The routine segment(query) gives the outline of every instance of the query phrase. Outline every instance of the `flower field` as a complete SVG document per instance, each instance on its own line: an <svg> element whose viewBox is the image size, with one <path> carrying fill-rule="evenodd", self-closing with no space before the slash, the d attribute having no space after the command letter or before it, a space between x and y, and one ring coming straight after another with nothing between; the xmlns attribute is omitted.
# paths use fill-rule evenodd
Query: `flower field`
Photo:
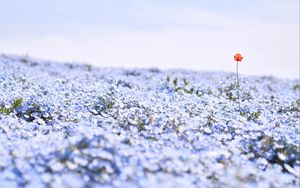
<svg viewBox="0 0 300 188"><path fill-rule="evenodd" d="M61 63L21 56L1 55L0 61L0 187L148 187L300 187L300 86L299 80L283 79L267 76L262 77L240 75L239 90L240 109L239 110L235 73L215 72L200 72L185 70L100 68L85 64Z"/></svg>

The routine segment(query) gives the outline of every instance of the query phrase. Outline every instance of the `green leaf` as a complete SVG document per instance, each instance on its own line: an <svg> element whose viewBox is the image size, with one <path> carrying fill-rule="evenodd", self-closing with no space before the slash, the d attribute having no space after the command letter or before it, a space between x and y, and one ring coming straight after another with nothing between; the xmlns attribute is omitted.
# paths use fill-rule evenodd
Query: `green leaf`
<svg viewBox="0 0 300 188"><path fill-rule="evenodd" d="M14 100L12 108L15 109L16 109L22 105L20 104L24 101L23 100L22 98L17 98L19 99Z"/></svg>
<svg viewBox="0 0 300 188"><path fill-rule="evenodd" d="M0 109L1 113L3 113L7 115L8 115L13 111L9 108L3 107Z"/></svg>
<svg viewBox="0 0 300 188"><path fill-rule="evenodd" d="M174 86L177 86L178 80L176 77L173 81Z"/></svg>
<svg viewBox="0 0 300 188"><path fill-rule="evenodd" d="M184 85L187 86L189 83L189 81L185 79L182 81L184 81Z"/></svg>
<svg viewBox="0 0 300 188"><path fill-rule="evenodd" d="M192 94L192 91L188 89L184 88L184 91L187 93Z"/></svg>
<svg viewBox="0 0 300 188"><path fill-rule="evenodd" d="M183 88L179 87L177 88L175 88L175 92L177 92Z"/></svg>

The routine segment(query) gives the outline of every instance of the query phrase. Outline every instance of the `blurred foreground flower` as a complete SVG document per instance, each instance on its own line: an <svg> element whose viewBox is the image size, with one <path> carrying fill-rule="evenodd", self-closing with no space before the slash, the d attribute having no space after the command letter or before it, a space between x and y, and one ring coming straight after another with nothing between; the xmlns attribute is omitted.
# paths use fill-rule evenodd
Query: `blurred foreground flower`
<svg viewBox="0 0 300 188"><path fill-rule="evenodd" d="M236 81L238 92L237 91L238 99L237 97L239 108L239 112L240 110L240 98L239 94L240 96L239 92L240 94L239 87L239 82L238 67L238 63L242 61L243 60L243 56L239 53L237 53L234 55L234 59L236 62Z"/></svg>

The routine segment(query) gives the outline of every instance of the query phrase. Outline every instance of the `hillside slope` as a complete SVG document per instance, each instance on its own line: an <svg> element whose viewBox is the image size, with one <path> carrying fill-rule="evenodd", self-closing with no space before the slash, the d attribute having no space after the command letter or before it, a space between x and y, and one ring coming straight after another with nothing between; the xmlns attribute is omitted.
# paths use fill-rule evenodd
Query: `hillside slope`
<svg viewBox="0 0 300 188"><path fill-rule="evenodd" d="M300 167L299 137L300 131L299 125L300 105L299 93L300 89L299 80L283 80L271 77L259 77L241 76L241 112L238 111L234 74L217 72L196 72L180 70L161 71L157 69L134 69L96 68L85 64L59 63L18 56L1 55L0 61L0 187L104 187L179 187L299 187Z"/></svg>

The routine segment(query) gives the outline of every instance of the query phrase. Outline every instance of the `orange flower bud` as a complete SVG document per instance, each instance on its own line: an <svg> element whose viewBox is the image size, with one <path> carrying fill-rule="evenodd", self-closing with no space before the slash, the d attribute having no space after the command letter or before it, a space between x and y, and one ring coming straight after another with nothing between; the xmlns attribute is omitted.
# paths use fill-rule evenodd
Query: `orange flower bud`
<svg viewBox="0 0 300 188"><path fill-rule="evenodd" d="M234 56L235 61L240 62L242 61L243 57L240 53L236 53Z"/></svg>

